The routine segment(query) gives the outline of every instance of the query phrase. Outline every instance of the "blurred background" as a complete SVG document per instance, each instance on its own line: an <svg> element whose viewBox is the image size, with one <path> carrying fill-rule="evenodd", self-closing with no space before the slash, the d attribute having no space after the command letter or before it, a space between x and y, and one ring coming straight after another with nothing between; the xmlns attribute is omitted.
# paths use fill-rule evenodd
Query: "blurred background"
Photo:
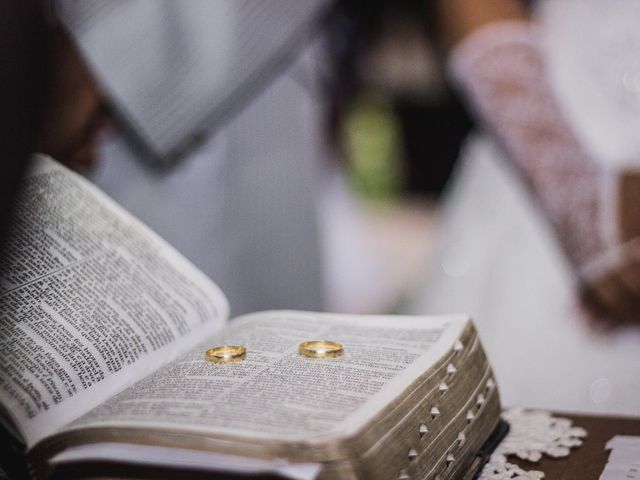
<svg viewBox="0 0 640 480"><path fill-rule="evenodd" d="M334 250L327 258L327 270L332 276L327 282L330 309L337 311L392 313L406 302L422 279L432 251L442 193L451 175L463 141L471 129L472 121L448 82L429 30L432 19L423 2L415 1L361 3L356 1L342 1L329 18L329 50L335 63L329 128L342 153L342 172L347 186L354 217L335 226L327 225L329 234L339 228L351 230L348 241L338 244L345 235L336 230L327 242Z"/></svg>
<svg viewBox="0 0 640 480"><path fill-rule="evenodd" d="M226 291L234 315L262 309L289 308L357 313L467 313L473 317L497 375L504 403L565 410L634 414L640 413L639 276L624 279L623 310L598 310L598 321L623 312L626 321L595 329L579 307L579 271L569 245L591 244L599 234L590 210L600 171L637 171L640 159L640 7L635 1L567 0L520 2L516 0L394 1L194 0L102 2L97 0L9 3L0 6L0 48L7 65L0 73L4 109L0 117L4 166L1 220L5 223L30 151L43 151L79 171L171 243ZM629 221L631 236L614 240L617 247L638 236L637 196L631 195L619 207ZM513 125L517 132L533 133L535 147L520 148L509 131ZM455 59L465 58L465 75L452 71ZM539 169L526 170L531 158L547 160ZM613 222L620 213L609 209L598 218ZM631 254L632 274L639 263ZM487 100L481 88L496 94Z"/></svg>

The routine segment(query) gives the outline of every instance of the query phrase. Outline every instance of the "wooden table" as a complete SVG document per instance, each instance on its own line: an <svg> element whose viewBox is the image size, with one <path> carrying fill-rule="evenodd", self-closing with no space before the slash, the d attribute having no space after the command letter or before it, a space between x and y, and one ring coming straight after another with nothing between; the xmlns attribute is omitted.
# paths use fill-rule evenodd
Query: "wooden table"
<svg viewBox="0 0 640 480"><path fill-rule="evenodd" d="M560 459L552 459L545 456L539 463L531 463L526 461L509 459L514 463L527 470L539 470L545 472L547 480L598 480L607 462L609 454L604 448L607 442L616 435L633 435L640 436L640 418L628 418L609 416L593 416L559 413L555 416L570 418L576 426L585 428L588 433L583 445L573 449L568 457Z"/></svg>

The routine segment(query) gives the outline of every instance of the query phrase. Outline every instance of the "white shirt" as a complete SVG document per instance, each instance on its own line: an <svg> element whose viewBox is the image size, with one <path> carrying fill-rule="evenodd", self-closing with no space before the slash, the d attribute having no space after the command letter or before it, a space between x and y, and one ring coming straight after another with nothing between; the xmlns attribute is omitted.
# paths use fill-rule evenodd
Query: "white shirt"
<svg viewBox="0 0 640 480"><path fill-rule="evenodd" d="M233 314L271 308L321 309L323 299L317 220L317 196L322 170L321 110L312 80L316 72L315 45L299 48L309 43L311 21L316 17L322 2L299 2L291 0L270 0L266 2L208 1L189 0L180 2L139 0L127 2L75 2L71 0L62 2L63 18L96 76L122 116L126 117L152 157L170 159L187 147L190 151L178 164L166 171L155 170L139 160L118 134L104 142L99 165L91 180L181 251L220 286L229 298ZM267 55L279 55L277 65L268 70L264 60ZM193 135L206 138L197 147L190 141ZM295 49L286 42L296 38ZM228 104L231 97L237 105Z"/></svg>

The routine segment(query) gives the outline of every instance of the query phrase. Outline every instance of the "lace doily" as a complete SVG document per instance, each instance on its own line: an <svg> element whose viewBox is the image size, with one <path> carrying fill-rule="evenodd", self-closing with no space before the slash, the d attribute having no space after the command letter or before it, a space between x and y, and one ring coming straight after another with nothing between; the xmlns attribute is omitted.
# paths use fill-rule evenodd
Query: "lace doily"
<svg viewBox="0 0 640 480"><path fill-rule="evenodd" d="M588 433L582 428L573 426L570 420L563 418L552 417L550 413L543 411L535 411L519 409L511 409L504 412L502 416L511 426L510 432L496 449L480 475L479 480L502 480L509 479L538 480L545 477L544 473L539 471L526 471L515 465L507 462L507 456L513 455L521 459L533 462L538 462L545 455L555 458L565 457L569 455L571 448L582 445L582 440Z"/></svg>

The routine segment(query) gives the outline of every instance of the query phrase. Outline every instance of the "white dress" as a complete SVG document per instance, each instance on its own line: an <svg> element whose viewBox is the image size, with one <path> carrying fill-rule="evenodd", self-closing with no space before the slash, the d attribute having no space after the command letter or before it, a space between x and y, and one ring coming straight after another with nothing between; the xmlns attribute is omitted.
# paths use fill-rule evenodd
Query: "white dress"
<svg viewBox="0 0 640 480"><path fill-rule="evenodd" d="M440 241L423 287L417 293L413 313L464 311L473 316L496 373L504 404L578 411L592 411L640 415L640 329L629 329L608 334L597 334L584 323L577 312L571 272L546 221L501 151L486 135L478 134L469 139L446 203ZM608 166L640 166L640 28L640 3L632 0L550 0L538 3L535 20L539 26L552 85L569 122L588 153Z"/></svg>

